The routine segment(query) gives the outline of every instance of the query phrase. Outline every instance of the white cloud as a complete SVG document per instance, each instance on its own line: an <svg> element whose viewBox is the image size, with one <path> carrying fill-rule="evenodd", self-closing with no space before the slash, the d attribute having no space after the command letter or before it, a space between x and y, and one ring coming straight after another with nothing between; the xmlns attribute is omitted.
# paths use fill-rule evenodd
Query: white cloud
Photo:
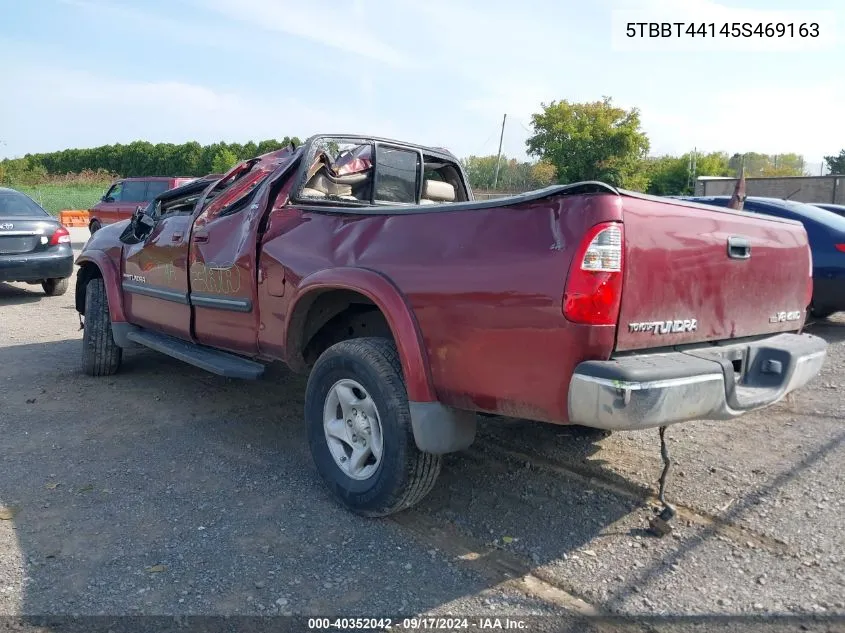
<svg viewBox="0 0 845 633"><path fill-rule="evenodd" d="M0 75L0 93L8 94L25 79L28 87L16 100L0 100L0 120L19 122L16 126L5 131L3 152L10 155L142 140L153 142L183 142L191 140L207 143L223 140L240 142L293 135L304 136L333 127L386 136L397 136L397 126L389 119L376 118L365 111L348 108L336 113L287 95L253 95L215 90L205 86L172 81L152 82L118 81L88 73L40 67L22 67L16 71Z"/></svg>
<svg viewBox="0 0 845 633"><path fill-rule="evenodd" d="M226 20L203 20L201 14L197 14L190 20L181 20L166 14L158 14L121 3L109 2L101 0L56 0L61 4L71 7L85 14L85 20L110 24L120 23L124 40L136 43L139 58L143 56L144 46L153 45L168 46L175 42L179 48L177 59L181 60L199 50L206 51L210 49L223 52L234 57L243 55L245 51L260 50L262 59L289 64L307 64L315 70L324 70L329 67L323 60L310 58L296 46L286 46L269 32L257 33L246 25Z"/></svg>
<svg viewBox="0 0 845 633"><path fill-rule="evenodd" d="M416 66L413 58L381 40L371 30L361 2L356 2L351 5L336 3L329 5L314 3L291 2L283 0L197 0L197 6L217 13L228 19L245 23L263 30L286 34L312 41L336 50L380 62L390 67L408 69ZM351 67L354 61L338 61L338 68Z"/></svg>
<svg viewBox="0 0 845 633"><path fill-rule="evenodd" d="M787 89L780 86L762 86L737 89L726 92L714 92L698 101L694 111L685 110L684 106L643 109L642 116L644 128L652 134L654 153L677 153L689 151L694 146L703 151L712 151L780 153L794 152L802 153L807 161L820 161L822 156L837 151L845 135L845 120L841 115L841 105L845 100L845 89L839 84L794 85Z"/></svg>

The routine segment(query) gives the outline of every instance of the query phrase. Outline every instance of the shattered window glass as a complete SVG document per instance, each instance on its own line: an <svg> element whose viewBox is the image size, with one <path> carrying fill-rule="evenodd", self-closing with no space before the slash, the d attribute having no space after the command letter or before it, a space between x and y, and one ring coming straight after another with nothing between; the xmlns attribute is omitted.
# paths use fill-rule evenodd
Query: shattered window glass
<svg viewBox="0 0 845 633"><path fill-rule="evenodd" d="M417 200L417 185L420 168L419 153L382 146L377 146L376 163L377 177L375 197L375 201L414 204Z"/></svg>
<svg viewBox="0 0 845 633"><path fill-rule="evenodd" d="M324 139L319 142L311 165L307 174L307 180L299 195L306 199L339 201L370 204L372 199L372 145L368 144L344 142L340 139Z"/></svg>

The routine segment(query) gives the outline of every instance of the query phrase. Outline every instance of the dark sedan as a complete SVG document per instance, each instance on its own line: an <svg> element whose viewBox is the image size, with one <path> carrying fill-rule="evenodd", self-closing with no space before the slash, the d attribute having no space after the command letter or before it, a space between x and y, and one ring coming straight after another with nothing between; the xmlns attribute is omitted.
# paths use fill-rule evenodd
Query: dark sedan
<svg viewBox="0 0 845 633"><path fill-rule="evenodd" d="M742 210L746 211L796 220L802 222L807 232L813 260L813 295L810 311L815 318L824 318L836 312L845 310L845 218L832 212L814 205L774 198L754 197L747 197ZM700 203L727 207L731 198L727 196L714 196L712 197L684 197L684 199Z"/></svg>
<svg viewBox="0 0 845 633"><path fill-rule="evenodd" d="M69 231L31 198L13 189L0 188L0 282L23 282L41 285L45 293L50 296L64 294L68 287L68 280L73 272L73 254Z"/></svg>
<svg viewBox="0 0 845 633"><path fill-rule="evenodd" d="M812 203L813 205L826 210L837 214L837 215L845 217L845 205L822 203Z"/></svg>

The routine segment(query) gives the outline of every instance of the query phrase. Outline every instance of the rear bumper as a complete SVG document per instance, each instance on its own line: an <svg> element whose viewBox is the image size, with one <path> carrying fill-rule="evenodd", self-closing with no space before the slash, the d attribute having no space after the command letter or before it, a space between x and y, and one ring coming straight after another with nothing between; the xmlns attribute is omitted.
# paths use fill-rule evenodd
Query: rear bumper
<svg viewBox="0 0 845 633"><path fill-rule="evenodd" d="M73 272L73 251L69 245L62 245L48 252L7 255L0 255L0 281L39 281L45 279L70 277Z"/></svg>
<svg viewBox="0 0 845 633"><path fill-rule="evenodd" d="M749 411L774 404L818 374L824 362L827 344L823 339L807 334L783 334L750 343L711 346L675 352L628 356L608 361L589 361L579 364L570 382L568 405L570 423L610 430L630 430L656 427L698 419L731 419ZM735 372L734 361L741 361L741 373Z"/></svg>

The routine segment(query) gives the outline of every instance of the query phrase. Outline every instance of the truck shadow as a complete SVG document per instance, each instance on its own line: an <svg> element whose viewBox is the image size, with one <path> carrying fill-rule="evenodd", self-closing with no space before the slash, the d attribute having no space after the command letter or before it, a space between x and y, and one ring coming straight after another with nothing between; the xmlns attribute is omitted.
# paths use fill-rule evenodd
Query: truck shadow
<svg viewBox="0 0 845 633"><path fill-rule="evenodd" d="M805 332L811 334L822 337L830 344L840 343L845 341L845 321L840 313L830 318L810 321L805 327Z"/></svg>
<svg viewBox="0 0 845 633"><path fill-rule="evenodd" d="M312 465L302 420L305 379L275 365L261 382L240 382L217 377L147 350L127 353L120 374L95 380L77 370L78 339L0 348L0 382L9 388L0 416L0 504L14 509L11 530L14 551L0 551L0 565L27 577L19 602L0 602L5 611L32 614L298 614L328 616L400 616L444 608L461 613L469 600L487 615L501 614L481 604L483 592L501 584L503 575L483 559L502 550L527 569L552 565L571 557L597 537L612 535L616 525L643 507L629 496L598 489L583 478L556 476L501 450L528 442L561 444L573 465L601 455L602 441L568 429L482 418L479 439L469 451L447 457L439 484L421 504L394 520L361 519L332 501ZM433 533L453 530L478 555L467 564L451 555L448 543ZM624 489L637 485L608 470L604 477ZM514 597L500 609L517 609L522 598ZM642 569L643 579L664 569Z"/></svg>
<svg viewBox="0 0 845 633"><path fill-rule="evenodd" d="M0 505L15 508L13 535L17 551L0 553L3 566L22 569L28 579L16 611L31 614L232 613L267 614L285 612L326 615L415 614L477 596L502 580L448 558L438 543L402 526L402 520L361 519L332 501L312 465L302 421L305 379L273 366L264 380L252 384L223 379L147 351L126 353L121 373L101 380L81 375L77 368L78 340L0 348L1 381L10 386L12 395L0 413L0 451L6 456L0 474ZM595 497L586 486L561 484L496 459L478 458L492 440L481 436L476 452L451 456L433 493L403 520L416 513L441 526L451 525L477 550L506 535L520 535L513 553L535 564L546 563L588 542L603 528L631 510L630 502ZM568 520L564 531L551 507L591 508L591 520ZM514 487L524 477L533 480L529 490ZM373 577L372 568L389 571ZM367 591L350 590L361 582Z"/></svg>

